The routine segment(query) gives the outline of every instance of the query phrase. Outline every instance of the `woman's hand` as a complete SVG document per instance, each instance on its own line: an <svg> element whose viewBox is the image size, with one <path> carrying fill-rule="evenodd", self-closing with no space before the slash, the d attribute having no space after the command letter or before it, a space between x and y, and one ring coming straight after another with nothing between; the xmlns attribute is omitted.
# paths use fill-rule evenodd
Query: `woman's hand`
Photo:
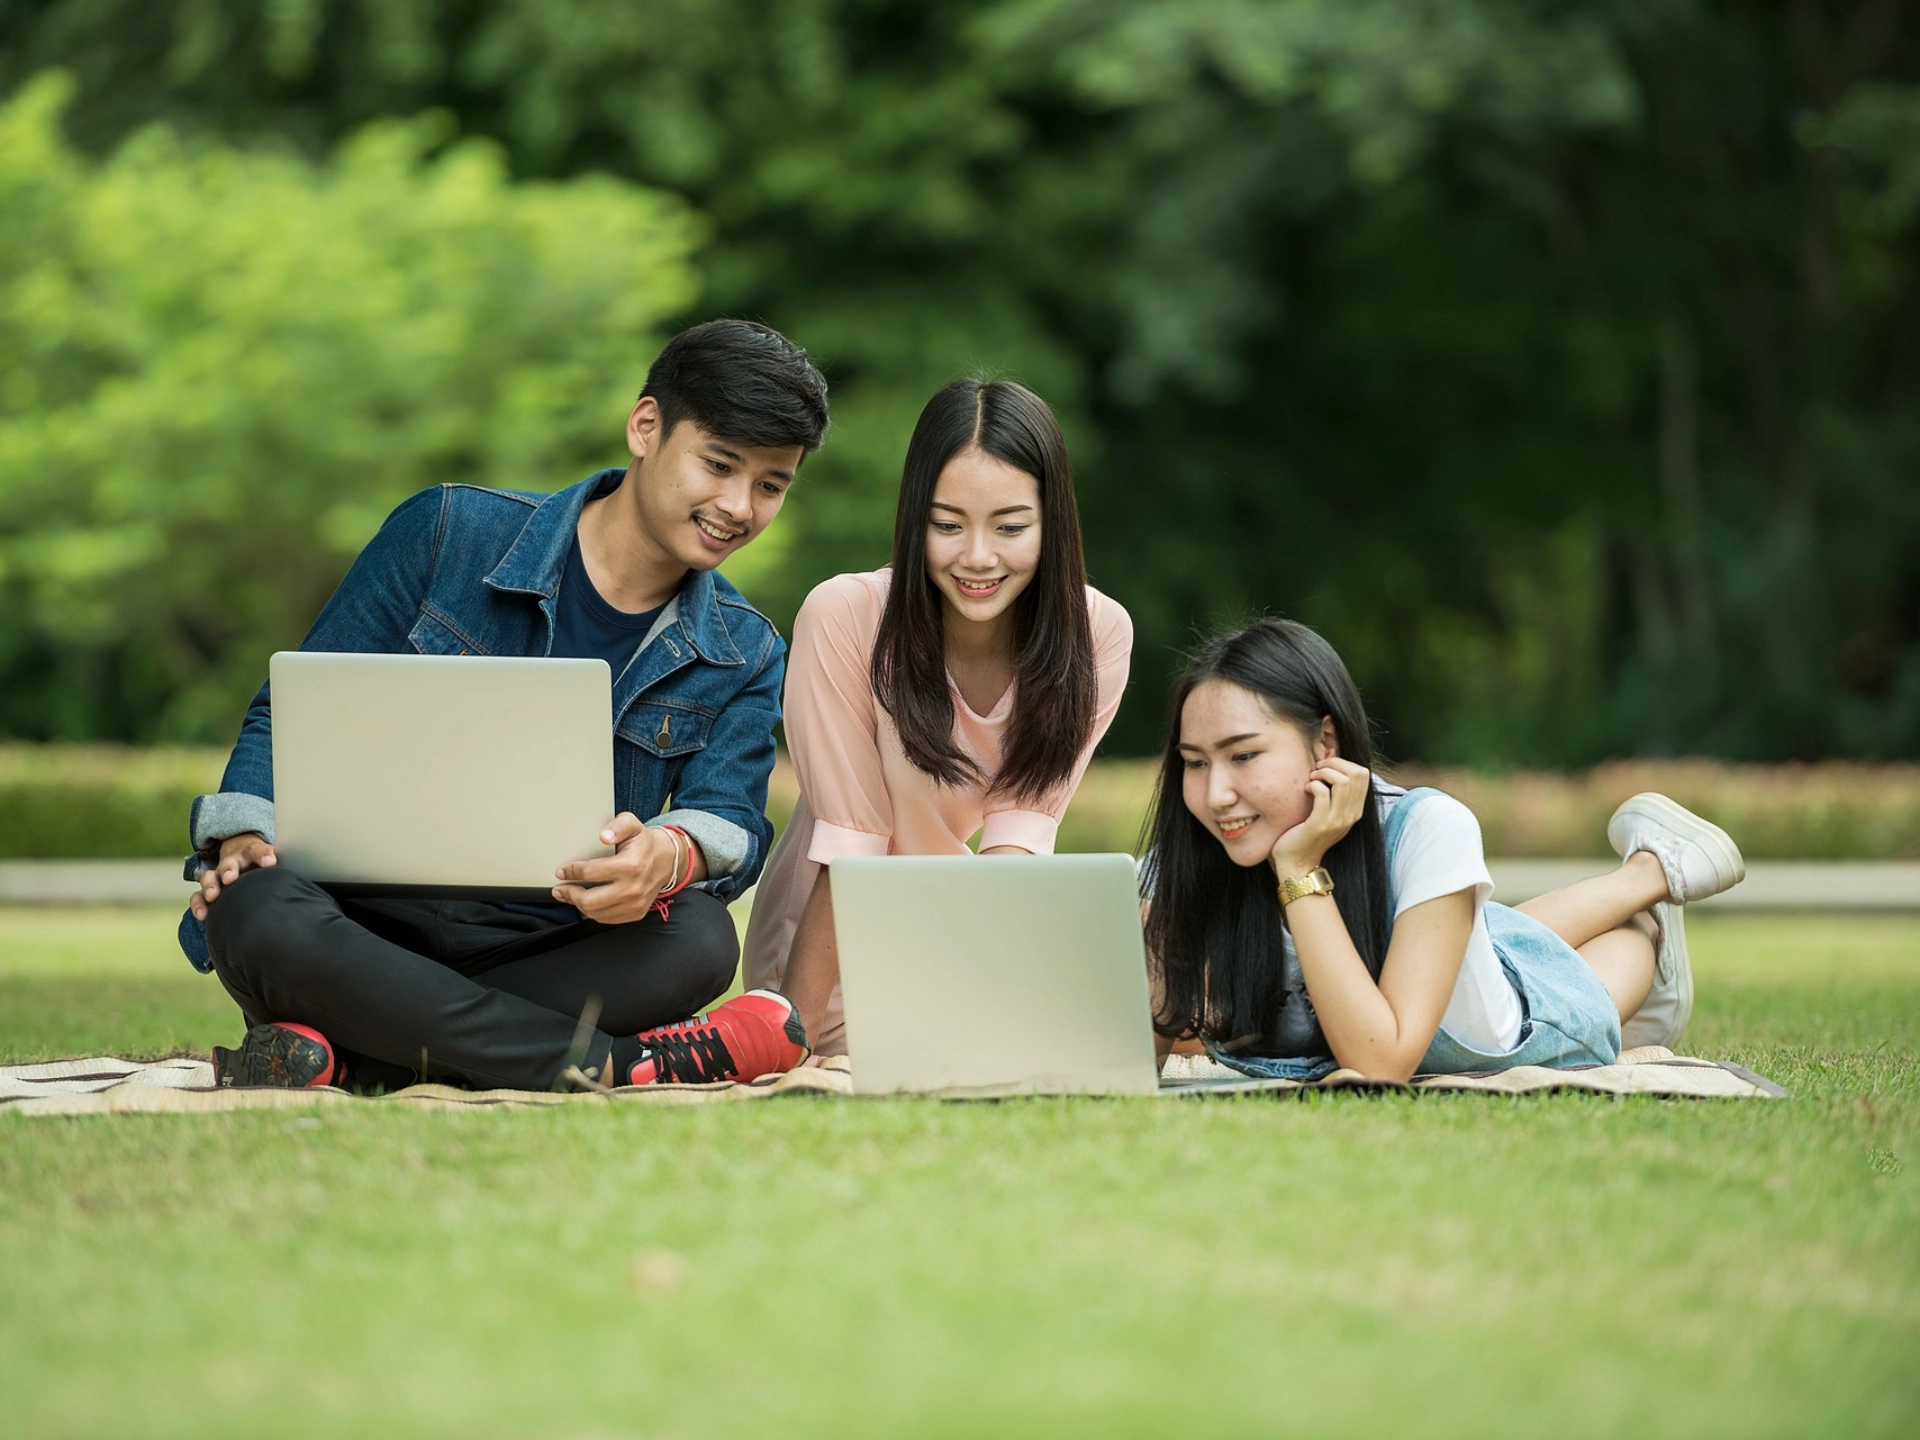
<svg viewBox="0 0 1920 1440"><path fill-rule="evenodd" d="M1276 843L1270 859L1278 878L1301 877L1321 865L1326 852L1349 832L1362 814L1372 778L1367 768L1335 756L1329 756L1311 774L1309 784L1314 806L1307 818L1284 833Z"/></svg>

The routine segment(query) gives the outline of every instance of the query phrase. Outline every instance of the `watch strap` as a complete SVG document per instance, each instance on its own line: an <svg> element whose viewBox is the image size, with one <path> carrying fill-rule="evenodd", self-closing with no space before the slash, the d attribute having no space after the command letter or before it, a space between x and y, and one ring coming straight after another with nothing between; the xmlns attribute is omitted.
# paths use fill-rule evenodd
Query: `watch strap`
<svg viewBox="0 0 1920 1440"><path fill-rule="evenodd" d="M1303 876L1283 878L1279 883L1279 898L1283 907L1303 897L1314 895L1331 895L1335 889L1333 879L1325 867L1321 865Z"/></svg>

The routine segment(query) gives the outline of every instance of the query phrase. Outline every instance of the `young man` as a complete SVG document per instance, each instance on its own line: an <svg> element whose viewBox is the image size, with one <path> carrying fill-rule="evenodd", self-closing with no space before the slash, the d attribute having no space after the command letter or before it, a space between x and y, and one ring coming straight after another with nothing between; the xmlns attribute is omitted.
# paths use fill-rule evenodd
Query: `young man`
<svg viewBox="0 0 1920 1440"><path fill-rule="evenodd" d="M197 968L215 971L251 1027L238 1049L214 1051L220 1084L399 1086L427 1077L485 1088L549 1089L566 1079L609 1085L752 1078L803 1059L806 1040L784 999L759 991L695 1016L731 983L739 948L725 903L756 880L772 833L764 811L786 650L776 631L714 568L773 520L803 458L821 444L827 424L826 382L801 349L763 325L723 319L680 333L656 359L626 427L632 461L549 496L447 484L404 501L360 555L302 643L310 651L604 657L612 670L616 817L601 838L615 854L560 867L551 907L426 900L343 900L275 864L269 694L264 685L253 700L218 793L194 801L189 877L199 881L180 939ZM656 711L681 725L643 724Z"/></svg>

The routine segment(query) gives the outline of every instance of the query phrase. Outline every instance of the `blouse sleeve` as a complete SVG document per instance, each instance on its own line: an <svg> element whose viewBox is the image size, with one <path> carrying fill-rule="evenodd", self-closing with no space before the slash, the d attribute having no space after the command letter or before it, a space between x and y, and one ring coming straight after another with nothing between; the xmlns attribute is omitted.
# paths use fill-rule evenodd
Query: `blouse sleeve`
<svg viewBox="0 0 1920 1440"><path fill-rule="evenodd" d="M878 746L876 710L868 665L878 620L874 593L858 575L841 575L824 582L811 592L794 621L785 700L785 731L804 797L815 819L806 857L821 864L845 856L879 856L888 853L894 821Z"/></svg>
<svg viewBox="0 0 1920 1440"><path fill-rule="evenodd" d="M1040 799L1017 807L993 808L990 801L978 846L983 851L996 846L1014 846L1035 854L1051 854L1055 847L1058 825L1082 779L1096 749L1114 720L1128 680L1133 629L1129 615L1119 603L1089 588L1098 696L1094 727L1069 776Z"/></svg>

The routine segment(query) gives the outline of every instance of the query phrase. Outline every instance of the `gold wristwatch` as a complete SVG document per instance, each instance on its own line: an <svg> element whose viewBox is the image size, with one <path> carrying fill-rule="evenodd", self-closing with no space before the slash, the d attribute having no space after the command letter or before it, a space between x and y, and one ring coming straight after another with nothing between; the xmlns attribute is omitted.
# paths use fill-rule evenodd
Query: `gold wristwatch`
<svg viewBox="0 0 1920 1440"><path fill-rule="evenodd" d="M1331 895L1334 890L1334 881L1323 865L1303 876L1283 878L1279 883L1279 898L1283 907L1303 897L1314 895Z"/></svg>

